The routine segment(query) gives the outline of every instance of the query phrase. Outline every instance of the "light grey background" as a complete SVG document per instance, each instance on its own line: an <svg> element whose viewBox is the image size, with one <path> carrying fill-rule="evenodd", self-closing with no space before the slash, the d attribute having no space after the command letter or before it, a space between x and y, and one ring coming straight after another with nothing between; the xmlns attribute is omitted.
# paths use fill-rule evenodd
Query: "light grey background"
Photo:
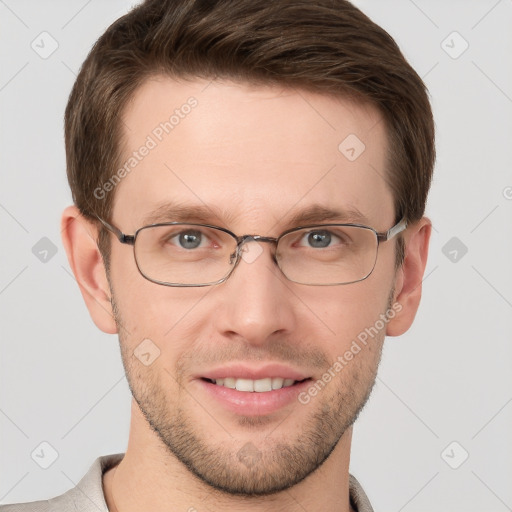
<svg viewBox="0 0 512 512"><path fill-rule="evenodd" d="M438 159L427 212L434 225L422 303L411 331L398 338L388 338L376 387L354 430L351 470L361 481L377 511L512 511L512 349L511 344L512 262L512 0L464 0L358 0L358 6L391 33L430 89L436 119ZM1 318L0 387L0 504L53 497L76 485L98 455L125 451L129 428L130 396L119 354L117 338L99 332L90 319L66 259L60 239L59 220L62 209L71 201L66 181L62 116L75 75L92 44L109 24L133 4L126 0L62 0L56 1L0 0L0 155L1 161L0 214L1 230L0 301ZM47 441L59 455L49 469L42 469L31 456ZM58 250L53 257L47 241L39 242L46 236ZM39 55L51 51L54 39L59 47L45 59Z"/></svg>

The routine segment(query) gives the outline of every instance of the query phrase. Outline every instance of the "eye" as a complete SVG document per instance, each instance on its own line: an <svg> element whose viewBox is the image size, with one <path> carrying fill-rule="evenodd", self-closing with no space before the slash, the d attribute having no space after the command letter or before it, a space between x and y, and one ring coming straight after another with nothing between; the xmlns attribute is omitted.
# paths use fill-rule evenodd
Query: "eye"
<svg viewBox="0 0 512 512"><path fill-rule="evenodd" d="M179 232L168 238L168 242L172 244L177 245L182 248L187 249L195 249L201 247L207 241L207 237L204 233L199 230L191 229L187 229L189 230Z"/></svg>
<svg viewBox="0 0 512 512"><path fill-rule="evenodd" d="M336 243L343 243L342 239L331 231L329 230L313 230L305 233L299 241L299 245L306 245L313 248L325 248L330 246Z"/></svg>

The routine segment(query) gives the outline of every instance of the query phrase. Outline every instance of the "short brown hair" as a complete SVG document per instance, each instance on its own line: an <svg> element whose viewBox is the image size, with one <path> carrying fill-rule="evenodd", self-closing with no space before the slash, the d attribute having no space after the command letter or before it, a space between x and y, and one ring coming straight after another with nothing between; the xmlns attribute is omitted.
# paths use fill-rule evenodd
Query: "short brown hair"
<svg viewBox="0 0 512 512"><path fill-rule="evenodd" d="M254 84L287 86L340 97L349 97L372 103L382 114L386 124L389 146L386 179L394 197L396 222L403 217L410 223L423 217L435 159L434 123L425 84L406 60L390 35L349 2L343 0L147 0L113 23L97 41L83 64L70 95L65 114L65 136L68 178L74 201L82 214L91 219L98 217L110 220L114 191L99 200L94 194L114 173L121 160L122 122L123 109L138 87L151 75L162 74L176 78L219 78ZM103 232L100 236L100 248L108 266L108 239ZM402 263L403 244L399 244L397 264Z"/></svg>

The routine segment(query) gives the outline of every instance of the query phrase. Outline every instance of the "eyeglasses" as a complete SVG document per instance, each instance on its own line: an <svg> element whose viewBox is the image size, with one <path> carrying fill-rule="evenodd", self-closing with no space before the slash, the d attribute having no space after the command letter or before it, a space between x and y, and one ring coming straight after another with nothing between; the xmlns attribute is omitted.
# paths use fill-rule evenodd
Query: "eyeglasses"
<svg viewBox="0 0 512 512"><path fill-rule="evenodd" d="M372 272L376 263L379 244L388 241L407 228L407 223L404 218L386 232L379 232L368 226L357 224L329 224L302 226L287 230L276 238L257 235L238 236L225 228L204 224L170 222L148 225L140 228L132 235L126 235L114 226L98 218L105 228L114 234L121 243L133 246L136 265L143 277L157 284L177 287L208 286L222 283L229 278L241 259L246 259L243 246L250 241L275 243L274 261L288 280L299 284L319 286L351 284L366 279Z"/></svg>

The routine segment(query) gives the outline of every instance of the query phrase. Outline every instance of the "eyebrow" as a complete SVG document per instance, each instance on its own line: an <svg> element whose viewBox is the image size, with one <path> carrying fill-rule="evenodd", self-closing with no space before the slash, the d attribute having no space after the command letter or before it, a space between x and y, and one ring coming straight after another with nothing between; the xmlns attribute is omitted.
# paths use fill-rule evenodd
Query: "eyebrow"
<svg viewBox="0 0 512 512"><path fill-rule="evenodd" d="M146 225L167 222L186 222L208 224L222 223L226 226L232 225L239 216L236 212L230 212L203 204L194 205L175 202L167 202L159 206L145 217L142 225ZM333 209L317 203L289 215L285 215L279 224L290 227L326 222L333 222L369 224L368 218L355 207Z"/></svg>
<svg viewBox="0 0 512 512"><path fill-rule="evenodd" d="M202 204L195 205L178 202L167 202L160 205L143 219L143 225L165 222L187 222L209 224L215 224L215 218L219 221L222 219L229 223L235 219L236 215L227 212L219 210L215 207Z"/></svg>
<svg viewBox="0 0 512 512"><path fill-rule="evenodd" d="M329 221L337 222L358 223L367 224L369 221L367 217L356 208L354 207L343 209L335 209L316 204L314 204L296 213L290 218L289 223L295 225L310 224Z"/></svg>

